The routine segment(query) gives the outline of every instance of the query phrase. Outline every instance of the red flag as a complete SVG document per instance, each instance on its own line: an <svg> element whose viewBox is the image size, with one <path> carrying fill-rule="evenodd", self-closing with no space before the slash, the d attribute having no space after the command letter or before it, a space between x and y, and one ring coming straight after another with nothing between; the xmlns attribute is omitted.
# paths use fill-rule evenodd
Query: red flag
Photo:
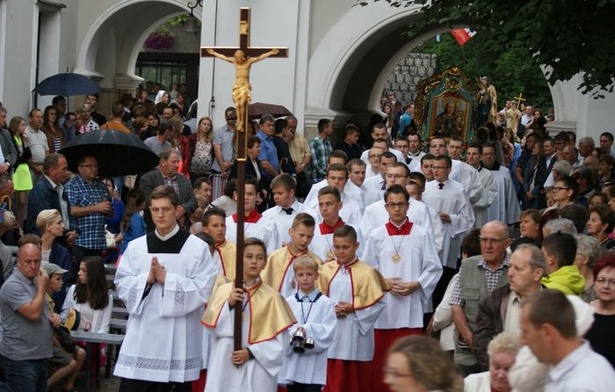
<svg viewBox="0 0 615 392"><path fill-rule="evenodd" d="M468 28L463 28L465 29L460 29L452 30L451 33L455 38L459 44L460 45L462 46L470 40L476 33L477 32L472 31Z"/></svg>

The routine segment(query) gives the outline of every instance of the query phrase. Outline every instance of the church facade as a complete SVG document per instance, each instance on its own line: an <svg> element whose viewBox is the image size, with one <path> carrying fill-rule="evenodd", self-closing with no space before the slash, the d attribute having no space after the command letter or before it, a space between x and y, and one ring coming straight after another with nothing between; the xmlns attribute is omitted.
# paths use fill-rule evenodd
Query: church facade
<svg viewBox="0 0 615 392"><path fill-rule="evenodd" d="M281 103L294 112L305 130L313 131L319 118L327 117L342 125L349 118L366 119L377 106L388 76L402 57L428 37L448 31L446 27L436 28L420 36L408 36L405 32L418 16L419 7L393 8L382 2L363 7L356 6L356 0L270 0L257 2L246 0L204 0L202 7L195 8L195 15L202 21L201 46L237 46L239 42L239 7L251 7L251 46L289 47L289 58L264 60L251 68L252 102ZM158 25L171 17L189 12L188 0L0 0L0 100L12 115L25 115L33 105L44 108L53 97L34 97L31 92L37 82L60 72L76 72L87 76L98 82L103 89L100 100L101 109L108 107L125 92L134 93L136 86L143 81L135 72L135 65L145 39ZM613 130L609 118L610 110L615 104L615 94L608 94L605 99L596 100L577 91L580 77L552 86L556 118L555 129L574 129L581 136L597 137L602 131ZM199 67L199 114L212 116L215 124L223 124L223 109L232 105L231 90L234 80L234 69L231 65L209 58L202 58ZM208 105L213 98L215 107Z"/></svg>

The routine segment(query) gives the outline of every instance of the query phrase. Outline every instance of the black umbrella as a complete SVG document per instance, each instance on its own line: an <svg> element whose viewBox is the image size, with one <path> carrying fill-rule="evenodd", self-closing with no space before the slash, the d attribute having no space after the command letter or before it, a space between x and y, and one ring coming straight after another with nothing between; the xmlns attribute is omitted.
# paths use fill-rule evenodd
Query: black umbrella
<svg viewBox="0 0 615 392"><path fill-rule="evenodd" d="M60 73L47 78L38 84L33 91L41 95L59 95L64 96L85 95L97 93L102 90L98 84L87 77L79 74L71 73Z"/></svg>
<svg viewBox="0 0 615 392"><path fill-rule="evenodd" d="M275 104L257 102L249 105L248 110L249 115L249 119L259 119L262 115L266 114L270 114L275 118L287 116L293 114L288 109L281 105ZM236 113L230 117L232 118L236 118Z"/></svg>
<svg viewBox="0 0 615 392"><path fill-rule="evenodd" d="M98 159L100 176L118 176L142 173L150 170L158 165L159 160L158 156L135 135L117 131L97 130L80 135L66 144L59 152L66 157L69 170L77 172L78 160L84 156L92 156Z"/></svg>

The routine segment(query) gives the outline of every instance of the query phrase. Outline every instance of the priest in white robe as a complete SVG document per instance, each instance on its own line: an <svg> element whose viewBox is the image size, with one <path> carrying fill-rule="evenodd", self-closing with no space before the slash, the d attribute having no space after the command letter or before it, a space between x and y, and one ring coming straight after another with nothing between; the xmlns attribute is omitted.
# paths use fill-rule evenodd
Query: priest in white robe
<svg viewBox="0 0 615 392"><path fill-rule="evenodd" d="M492 204L487 210L487 221L497 220L505 223L509 225L513 224L519 221L519 217L520 207L519 203L509 170L505 166L501 165L496 161L495 152L495 147L491 144L487 144L483 146L482 162L485 168L489 170L493 176L498 189L497 196Z"/></svg>
<svg viewBox="0 0 615 392"><path fill-rule="evenodd" d="M483 191L480 199L473 204L473 207L475 215L475 222L474 229L480 229L485 224L491 220L488 217L488 210L498 196L498 188L492 172L484 167L481 161L482 155L482 145L478 143L473 143L468 146L466 151L467 163L474 167L478 172Z"/></svg>
<svg viewBox="0 0 615 392"><path fill-rule="evenodd" d="M203 307L211 293L216 272L207 243L188 233L181 231L175 217L179 206L177 195L171 186L159 186L153 190L150 196L150 209L156 230L131 242L122 256L115 278L115 283L120 299L124 302L129 313L126 335L113 374L122 378L120 391L156 391L167 386L181 392L190 391L192 381L198 379L202 364L202 332L199 322Z"/></svg>

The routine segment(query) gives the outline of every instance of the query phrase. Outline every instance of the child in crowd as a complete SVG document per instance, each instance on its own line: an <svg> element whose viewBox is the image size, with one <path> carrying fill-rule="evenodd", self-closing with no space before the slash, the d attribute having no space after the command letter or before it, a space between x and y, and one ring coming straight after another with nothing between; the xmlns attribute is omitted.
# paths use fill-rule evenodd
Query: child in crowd
<svg viewBox="0 0 615 392"><path fill-rule="evenodd" d="M226 239L226 213L221 209L215 207L207 210L203 215L202 220L202 232L212 236L215 246L213 256L219 274L230 280L235 279L236 245Z"/></svg>
<svg viewBox="0 0 615 392"><path fill-rule="evenodd" d="M255 238L247 238L244 243L243 288L235 288L233 282L217 286L210 297L202 322L214 340L205 392L275 392L277 385L277 376L282 366L284 358L284 351L288 343L286 331L296 322L288 305L277 291L260 280L260 274L267 262L265 242ZM233 346L234 314L235 306L240 306L242 311L242 348L235 351Z"/></svg>
<svg viewBox="0 0 615 392"><path fill-rule="evenodd" d="M130 242L134 239L144 235L147 233L146 226L142 212L145 206L146 199L142 192L136 188L128 191L126 207L124 211L124 215L121 222L122 231L116 238L116 242L121 243L120 248L120 255L124 252Z"/></svg>
<svg viewBox="0 0 615 392"><path fill-rule="evenodd" d="M381 274L371 266L359 260L356 255L359 245L356 231L351 226L345 225L335 230L333 238L333 246L336 259L323 265L316 286L336 303L335 309L337 320L333 342L328 352L327 381L324 392L344 391L349 392L371 392L371 363L374 352L374 325L385 306L383 299L388 286Z"/></svg>
<svg viewBox="0 0 615 392"><path fill-rule="evenodd" d="M85 350L75 345L70 348L72 352L68 352L60 343L60 341L54 333L53 340L53 357L46 360L48 368L49 377L47 381L47 387L51 388L57 383L66 378L63 391L75 391L74 384L80 369L86 358L86 354ZM49 278L46 288L46 299L51 313L54 313L55 305L51 295L61 290L63 285L63 277L68 271L52 263L48 263L40 266L47 274Z"/></svg>
<svg viewBox="0 0 615 392"><path fill-rule="evenodd" d="M299 323L289 329L291 344L287 349L285 365L278 378L279 384L287 384L287 392L314 392L321 391L322 387L326 382L327 370L327 351L333 340L336 322L335 303L315 288L315 283L318 278L318 272L320 265L315 259L307 255L304 255L296 258L293 264L294 275L298 288L297 292L286 299Z"/></svg>
<svg viewBox="0 0 615 392"><path fill-rule="evenodd" d="M283 297L287 297L297 292L297 286L292 266L297 257L307 255L313 258L320 264L321 260L313 253L308 248L314 236L315 225L315 221L313 217L307 213L300 213L295 216L291 228L287 230L292 241L286 246L278 249L271 253L262 274L263 281L277 290L281 293Z"/></svg>

